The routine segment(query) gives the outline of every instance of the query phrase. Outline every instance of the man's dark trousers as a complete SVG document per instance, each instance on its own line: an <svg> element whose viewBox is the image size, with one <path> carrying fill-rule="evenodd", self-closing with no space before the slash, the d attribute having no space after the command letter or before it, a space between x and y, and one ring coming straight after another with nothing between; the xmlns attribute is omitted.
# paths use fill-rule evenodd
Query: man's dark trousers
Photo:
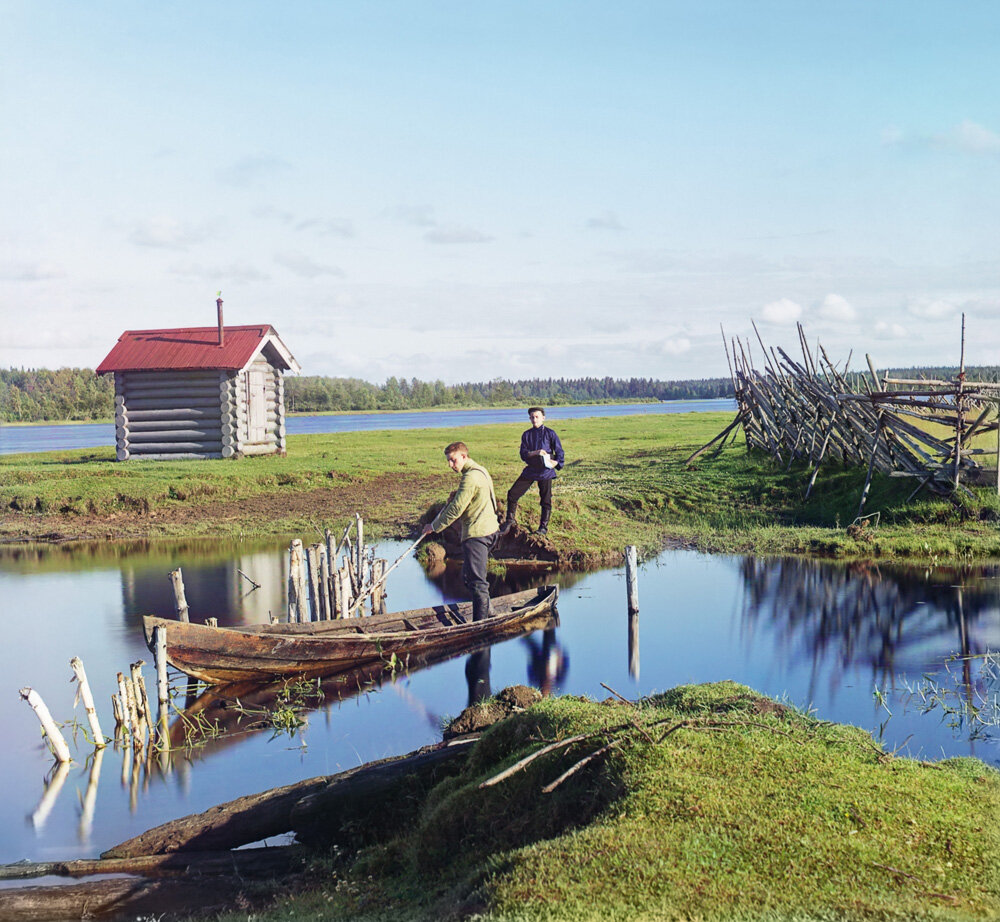
<svg viewBox="0 0 1000 922"><path fill-rule="evenodd" d="M551 516L552 502L552 486L554 478L534 480L527 478L518 478L509 490L507 496L507 518L512 519L516 511L516 507L521 499L534 483L538 483L541 511L539 528L547 528Z"/></svg>
<svg viewBox="0 0 1000 922"><path fill-rule="evenodd" d="M474 622L490 616L490 603L487 576L487 566L489 553L497 539L499 533L495 532L490 536L469 538L462 542L463 560L462 579L472 596Z"/></svg>

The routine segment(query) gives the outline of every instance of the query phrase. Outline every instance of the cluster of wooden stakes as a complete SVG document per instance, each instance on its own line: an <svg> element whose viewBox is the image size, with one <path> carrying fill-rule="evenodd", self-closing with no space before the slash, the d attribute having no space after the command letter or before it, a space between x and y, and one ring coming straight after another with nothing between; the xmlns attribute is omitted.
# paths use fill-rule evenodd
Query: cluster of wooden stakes
<svg viewBox="0 0 1000 922"><path fill-rule="evenodd" d="M985 468L981 456L1000 455L1000 382L967 381L965 365L965 318L963 314L959 371L953 380L893 377L878 373L870 356L866 355L868 374L848 373L850 355L841 369L830 360L821 344L811 350L801 324L797 325L802 359L793 358L781 348L768 348L753 325L763 357L763 367L755 366L752 343L723 337L738 409L733 423L687 459L689 465L715 444L717 453L742 427L748 448L766 451L780 463L806 460L811 471L804 497L809 497L823 462L835 461L868 467L857 515L862 515L874 472L917 480L911 498L923 488L951 498L960 492L970 493L967 484L994 484L1000 494L1000 467ZM995 445L981 437L994 432Z"/></svg>

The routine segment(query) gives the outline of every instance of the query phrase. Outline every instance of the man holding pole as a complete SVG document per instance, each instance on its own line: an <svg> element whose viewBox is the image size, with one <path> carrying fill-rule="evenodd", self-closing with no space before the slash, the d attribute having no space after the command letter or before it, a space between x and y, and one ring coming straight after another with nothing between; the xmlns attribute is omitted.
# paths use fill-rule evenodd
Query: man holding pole
<svg viewBox="0 0 1000 922"><path fill-rule="evenodd" d="M492 480L487 470L470 459L468 447L461 441L449 444L444 450L449 468L462 476L458 489L432 522L423 527L422 537L434 532L440 532L459 519L462 527L463 581L472 596L473 608L473 620L479 621L490 616L489 588L486 573L489 553L498 538L498 520L496 499Z"/></svg>

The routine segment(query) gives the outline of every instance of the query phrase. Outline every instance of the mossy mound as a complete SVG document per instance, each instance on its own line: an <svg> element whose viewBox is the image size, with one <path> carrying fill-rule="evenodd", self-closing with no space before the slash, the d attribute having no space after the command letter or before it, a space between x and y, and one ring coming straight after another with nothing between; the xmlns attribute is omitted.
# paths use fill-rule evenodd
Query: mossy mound
<svg viewBox="0 0 1000 922"><path fill-rule="evenodd" d="M475 917L487 920L672 919L728 920L829 919L998 919L1000 911L1000 772L972 758L930 763L892 757L857 728L827 723L731 682L683 687L640 702L545 699L486 730L461 772L433 787L406 824L384 840L329 865L333 883L320 892L282 904L274 919L444 919Z"/></svg>

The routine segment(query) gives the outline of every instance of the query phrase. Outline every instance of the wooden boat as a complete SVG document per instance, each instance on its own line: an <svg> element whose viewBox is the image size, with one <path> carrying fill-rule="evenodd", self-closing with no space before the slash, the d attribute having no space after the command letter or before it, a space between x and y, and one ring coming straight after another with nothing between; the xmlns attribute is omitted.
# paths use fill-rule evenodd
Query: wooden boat
<svg viewBox="0 0 1000 922"><path fill-rule="evenodd" d="M330 675L366 664L432 653L460 653L485 641L522 633L533 625L542 626L555 607L558 591L556 585L493 598L490 618L473 622L471 601L376 616L304 623L283 623L225 628L148 616L143 619L147 645L154 650L154 629L159 625L166 629L167 662L177 669L210 685L245 681L264 682L284 677Z"/></svg>

